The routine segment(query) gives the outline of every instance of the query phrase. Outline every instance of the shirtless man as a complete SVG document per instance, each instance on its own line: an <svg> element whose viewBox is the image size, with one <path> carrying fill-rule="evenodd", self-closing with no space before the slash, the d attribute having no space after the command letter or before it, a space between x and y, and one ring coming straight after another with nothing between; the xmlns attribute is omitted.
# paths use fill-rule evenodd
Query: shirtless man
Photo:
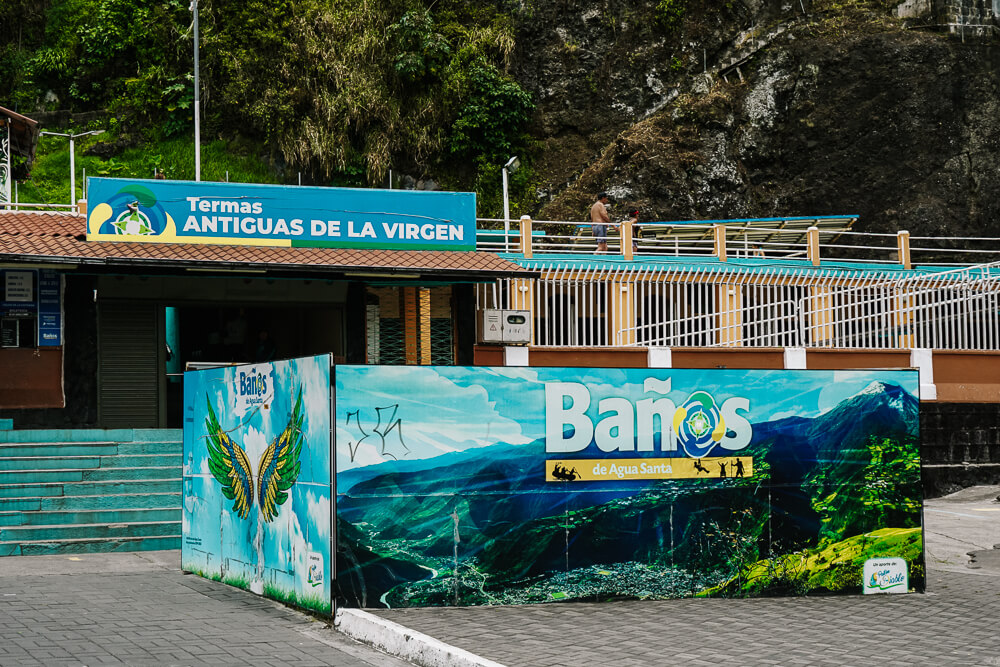
<svg viewBox="0 0 1000 667"><path fill-rule="evenodd" d="M594 237L597 241L597 252L607 252L608 248L607 243L607 233L610 220L609 214L606 207L609 202L609 197L605 191L598 195L596 202L591 207L592 232Z"/></svg>

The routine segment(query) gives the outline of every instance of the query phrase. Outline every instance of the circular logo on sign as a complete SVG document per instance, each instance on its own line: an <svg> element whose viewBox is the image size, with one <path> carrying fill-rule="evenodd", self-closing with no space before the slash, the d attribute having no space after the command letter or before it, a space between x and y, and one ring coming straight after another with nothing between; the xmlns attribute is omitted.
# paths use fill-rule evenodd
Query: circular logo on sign
<svg viewBox="0 0 1000 667"><path fill-rule="evenodd" d="M151 235L155 234L151 223L147 215L139 209L139 201L132 201L126 205L126 210L120 214L112 224L116 234L125 235Z"/></svg>
<svg viewBox="0 0 1000 667"><path fill-rule="evenodd" d="M102 223L99 233L127 236L154 236L162 234L166 226L167 214L153 192L141 185L130 184L106 199L103 203L110 207L113 212L109 218Z"/></svg>
<svg viewBox="0 0 1000 667"><path fill-rule="evenodd" d="M726 432L725 424L719 409L711 395L703 391L698 391L691 395L685 404L678 408L674 415L673 428L679 442L687 455L693 458L701 458L707 455L722 439Z"/></svg>

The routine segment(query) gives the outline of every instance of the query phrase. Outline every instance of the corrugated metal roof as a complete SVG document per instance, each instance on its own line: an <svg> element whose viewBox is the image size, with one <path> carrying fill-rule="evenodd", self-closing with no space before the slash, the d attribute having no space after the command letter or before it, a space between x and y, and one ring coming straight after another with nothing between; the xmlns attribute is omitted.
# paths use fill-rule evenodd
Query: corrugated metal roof
<svg viewBox="0 0 1000 667"><path fill-rule="evenodd" d="M10 149L16 154L27 157L29 165L33 161L39 133L39 123L22 115L0 106L0 116L10 127L10 138L11 142Z"/></svg>

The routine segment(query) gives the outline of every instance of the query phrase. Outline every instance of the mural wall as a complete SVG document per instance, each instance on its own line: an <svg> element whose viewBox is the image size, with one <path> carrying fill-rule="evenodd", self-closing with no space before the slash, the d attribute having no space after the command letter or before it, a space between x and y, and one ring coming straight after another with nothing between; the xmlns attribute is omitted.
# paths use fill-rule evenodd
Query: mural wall
<svg viewBox="0 0 1000 667"><path fill-rule="evenodd" d="M184 430L182 568L281 601L331 615L331 497L330 356L323 356L188 372L184 376L185 419Z"/></svg>
<svg viewBox="0 0 1000 667"><path fill-rule="evenodd" d="M337 604L366 607L532 603L563 599L652 598L879 592L923 589L924 578L916 371L818 371L340 366L336 370Z"/></svg>

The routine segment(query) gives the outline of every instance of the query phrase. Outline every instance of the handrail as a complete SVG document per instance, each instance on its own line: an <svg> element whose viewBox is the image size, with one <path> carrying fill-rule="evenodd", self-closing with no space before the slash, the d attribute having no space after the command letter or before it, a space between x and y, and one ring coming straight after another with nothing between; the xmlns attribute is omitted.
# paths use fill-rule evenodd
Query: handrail
<svg viewBox="0 0 1000 667"><path fill-rule="evenodd" d="M665 257L715 258L722 262L733 259L781 259L810 262L814 267L832 261L844 261L844 254L863 254L861 261L867 264L897 264L906 269L913 269L912 257L914 253L978 256L1000 254L1000 238L984 237L910 237L909 232L885 233L852 231L846 228L790 227L791 223L854 221L857 216L804 217L672 222L641 222L631 226L635 231L633 243L622 243L622 226L628 226L625 221L612 221L607 230L608 249L603 255L619 255L627 259ZM506 252L528 256L550 254L586 255L597 254L597 243L592 234L592 222L533 220L524 215L520 223L523 229L481 229L477 235L477 251ZM934 240L943 244L960 241L998 244L997 248L937 248L909 245L914 240ZM500 226L504 220L483 218L478 223ZM861 243L836 242L841 237L857 238ZM525 224L530 228L530 237L523 234ZM896 244L886 244L883 240L896 238ZM521 248L523 242L528 242L528 248Z"/></svg>

